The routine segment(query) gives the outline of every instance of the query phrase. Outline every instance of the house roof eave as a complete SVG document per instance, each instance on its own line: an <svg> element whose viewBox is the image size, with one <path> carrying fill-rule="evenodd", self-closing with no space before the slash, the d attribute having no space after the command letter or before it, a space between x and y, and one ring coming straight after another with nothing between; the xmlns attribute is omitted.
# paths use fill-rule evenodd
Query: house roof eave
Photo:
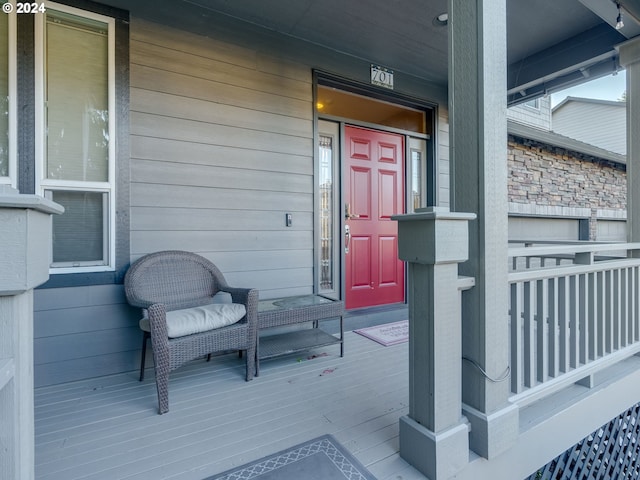
<svg viewBox="0 0 640 480"><path fill-rule="evenodd" d="M519 137L540 142L552 146L566 149L619 164L626 165L626 156L591 145L554 132L531 127L514 121L508 120L507 125L508 134Z"/></svg>

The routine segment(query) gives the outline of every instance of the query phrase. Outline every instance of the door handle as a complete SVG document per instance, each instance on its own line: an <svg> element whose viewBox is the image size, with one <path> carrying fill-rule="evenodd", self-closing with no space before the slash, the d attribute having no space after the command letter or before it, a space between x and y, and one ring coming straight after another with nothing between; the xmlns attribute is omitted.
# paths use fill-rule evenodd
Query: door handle
<svg viewBox="0 0 640 480"><path fill-rule="evenodd" d="M350 203L345 203L345 219L347 220L355 218L360 218L360 215L355 214L351 214L351 210Z"/></svg>
<svg viewBox="0 0 640 480"><path fill-rule="evenodd" d="M351 237L350 229L349 225L345 225L345 254L348 254L349 252Z"/></svg>

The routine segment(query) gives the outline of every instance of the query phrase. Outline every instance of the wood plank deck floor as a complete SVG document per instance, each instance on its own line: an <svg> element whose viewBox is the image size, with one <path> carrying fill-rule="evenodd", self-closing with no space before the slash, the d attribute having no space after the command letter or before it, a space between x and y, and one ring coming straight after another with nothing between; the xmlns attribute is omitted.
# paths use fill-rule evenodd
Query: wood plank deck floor
<svg viewBox="0 0 640 480"><path fill-rule="evenodd" d="M345 335L345 358L339 358L339 347L335 346L261 362L261 376L250 382L244 382L243 362L234 354L215 358L210 363L196 361L174 372L170 378L170 413L157 416L157 400L152 370L143 383L138 382L135 372L36 389L35 396L36 478L42 480L202 479L326 433L332 434L379 479L414 480L426 478L398 456L398 418L408 413L408 344L386 347L348 331Z"/></svg>

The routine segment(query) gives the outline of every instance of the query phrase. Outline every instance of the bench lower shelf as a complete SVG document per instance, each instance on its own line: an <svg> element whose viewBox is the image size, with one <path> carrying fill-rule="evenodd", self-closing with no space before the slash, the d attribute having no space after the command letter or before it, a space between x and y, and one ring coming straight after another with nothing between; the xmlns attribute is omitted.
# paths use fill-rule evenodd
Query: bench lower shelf
<svg viewBox="0 0 640 480"><path fill-rule="evenodd" d="M258 356L260 360L294 353L311 349L312 348L337 344L341 344L341 357L343 354L343 342L341 338L327 333L318 328L311 328L292 332L261 337L259 343L259 349Z"/></svg>

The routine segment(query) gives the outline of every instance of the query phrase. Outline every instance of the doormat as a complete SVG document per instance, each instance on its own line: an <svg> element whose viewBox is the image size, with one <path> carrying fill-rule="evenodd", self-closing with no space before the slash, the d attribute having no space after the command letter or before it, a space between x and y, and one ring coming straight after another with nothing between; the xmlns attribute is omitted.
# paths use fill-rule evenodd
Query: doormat
<svg viewBox="0 0 640 480"><path fill-rule="evenodd" d="M354 332L373 340L385 346L389 346L399 344L408 341L409 329L408 320L385 324L377 326L354 330Z"/></svg>
<svg viewBox="0 0 640 480"><path fill-rule="evenodd" d="M247 464L209 478L204 480L346 480L376 480L374 476L356 459L331 435L325 435Z"/></svg>

